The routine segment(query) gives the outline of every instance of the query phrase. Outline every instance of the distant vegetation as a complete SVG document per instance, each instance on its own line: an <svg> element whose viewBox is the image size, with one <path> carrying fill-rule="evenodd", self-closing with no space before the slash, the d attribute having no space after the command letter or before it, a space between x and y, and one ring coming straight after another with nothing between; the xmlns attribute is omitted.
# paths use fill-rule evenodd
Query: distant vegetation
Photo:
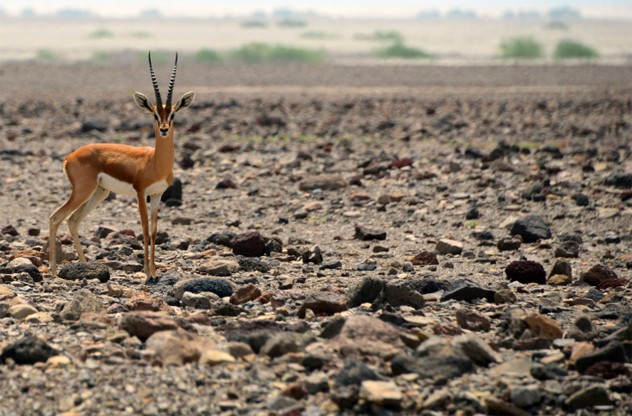
<svg viewBox="0 0 632 416"><path fill-rule="evenodd" d="M37 51L36 58L40 60L51 61L55 61L59 59L59 55L52 50L50 49L42 48Z"/></svg>
<svg viewBox="0 0 632 416"><path fill-rule="evenodd" d="M136 38L147 38L152 37L152 34L150 32L142 31L135 31L130 33L130 36Z"/></svg>
<svg viewBox="0 0 632 416"><path fill-rule="evenodd" d="M575 41L569 40L561 40L558 44L554 52L554 59L593 59L598 58L599 54L595 49Z"/></svg>
<svg viewBox="0 0 632 416"><path fill-rule="evenodd" d="M151 51L151 58L154 65L163 63L172 62L175 55L167 54L163 52L159 51ZM143 63L147 65L148 53L143 51L136 54L136 60Z"/></svg>
<svg viewBox="0 0 632 416"><path fill-rule="evenodd" d="M568 24L564 22L560 21L550 21L545 25L545 29L554 30L568 30L569 28Z"/></svg>
<svg viewBox="0 0 632 416"><path fill-rule="evenodd" d="M249 43L233 51L229 54L230 58L247 63L274 62L291 62L320 63L325 59L326 53L321 50L306 49L283 45L271 45L263 43Z"/></svg>
<svg viewBox="0 0 632 416"><path fill-rule="evenodd" d="M100 28L92 32L87 36L92 39L99 39L112 37L115 35L109 30L104 28Z"/></svg>
<svg viewBox="0 0 632 416"><path fill-rule="evenodd" d="M95 52L92 56L90 60L90 61L94 62L99 63L107 62L110 58L110 55L105 52Z"/></svg>
<svg viewBox="0 0 632 416"><path fill-rule="evenodd" d="M216 51L206 48L205 48L198 51L194 56L195 60L201 62L216 63L221 61L221 56Z"/></svg>
<svg viewBox="0 0 632 416"><path fill-rule="evenodd" d="M286 19L281 20L276 24L280 27L287 28L301 28L307 26L307 22L303 20L301 20L288 18Z"/></svg>
<svg viewBox="0 0 632 416"><path fill-rule="evenodd" d="M502 41L500 47L501 51L501 55L503 58L514 59L535 59L543 56L543 46L532 38L530 37L518 37Z"/></svg>
<svg viewBox="0 0 632 416"><path fill-rule="evenodd" d="M392 30L390 31L382 31L378 30L370 34L356 34L354 37L356 40L375 41L403 42L403 37L400 32Z"/></svg>
<svg viewBox="0 0 632 416"><path fill-rule="evenodd" d="M338 35L331 33L320 31L306 31L301 34L300 37L305 39L320 40L334 39L338 37Z"/></svg>
<svg viewBox="0 0 632 416"><path fill-rule="evenodd" d="M430 54L420 49L415 48L406 46L401 42L394 42L393 44L387 47L380 49L376 52L376 56L383 58L390 58L413 59L428 59L432 57Z"/></svg>

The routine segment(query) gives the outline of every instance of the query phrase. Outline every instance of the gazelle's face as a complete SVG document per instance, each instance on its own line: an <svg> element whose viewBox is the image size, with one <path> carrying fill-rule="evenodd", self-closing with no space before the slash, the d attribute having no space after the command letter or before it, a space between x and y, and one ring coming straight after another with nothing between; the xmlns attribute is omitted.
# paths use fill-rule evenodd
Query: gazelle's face
<svg viewBox="0 0 632 416"><path fill-rule="evenodd" d="M172 107L167 108L166 106L162 106L162 108L158 108L158 106L154 106L153 117L154 115L154 122L156 130L159 131L161 137L167 137L172 127L175 114Z"/></svg>
<svg viewBox="0 0 632 416"><path fill-rule="evenodd" d="M191 91L184 94L174 106L167 106L163 105L159 106L155 105L143 94L139 92L134 92L134 100L139 107L153 113L155 130L159 132L160 136L164 138L169 136L172 131L175 114L179 111L190 106L193 102L195 97L195 93Z"/></svg>

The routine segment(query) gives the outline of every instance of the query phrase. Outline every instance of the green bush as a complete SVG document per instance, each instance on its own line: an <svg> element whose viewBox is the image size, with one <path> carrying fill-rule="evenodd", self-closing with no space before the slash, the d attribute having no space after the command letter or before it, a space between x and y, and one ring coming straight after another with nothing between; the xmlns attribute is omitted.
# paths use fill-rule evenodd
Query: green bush
<svg viewBox="0 0 632 416"><path fill-rule="evenodd" d="M163 64L169 62L173 62L174 56L176 55L167 55L166 53L159 51L151 51L151 59L154 66L157 64ZM137 61L146 65L148 60L148 53L143 51L144 52L138 52L136 56Z"/></svg>
<svg viewBox="0 0 632 416"><path fill-rule="evenodd" d="M278 25L279 27L288 28L299 28L304 27L308 24L305 21L293 19L284 19L280 21L279 20Z"/></svg>
<svg viewBox="0 0 632 416"><path fill-rule="evenodd" d="M590 47L574 41L570 40L561 40L558 44L554 52L554 59L596 59L599 55L596 50Z"/></svg>
<svg viewBox="0 0 632 416"><path fill-rule="evenodd" d="M377 30L371 34L358 34L353 37L358 40L375 41L383 41L396 42L403 43L403 37L400 32L394 31L381 31Z"/></svg>
<svg viewBox="0 0 632 416"><path fill-rule="evenodd" d="M98 52L93 53L90 59L91 62L100 63L106 62L110 59L110 55L105 52L100 51Z"/></svg>
<svg viewBox="0 0 632 416"><path fill-rule="evenodd" d="M396 42L386 48L380 49L376 52L376 56L383 58L391 58L414 59L427 59L432 57L430 54L420 49L415 48L406 46L400 42Z"/></svg>
<svg viewBox="0 0 632 416"><path fill-rule="evenodd" d="M103 28L101 28L94 31L89 34L89 38L94 39L100 39L112 37L115 35L110 30Z"/></svg>
<svg viewBox="0 0 632 416"><path fill-rule="evenodd" d="M305 39L320 40L334 39L338 36L334 34L321 31L306 31L301 34L300 37Z"/></svg>
<svg viewBox="0 0 632 416"><path fill-rule="evenodd" d="M196 61L203 62L208 62L213 63L220 62L221 58L219 54L215 51L207 48L205 48L196 52L195 57L194 55Z"/></svg>
<svg viewBox="0 0 632 416"><path fill-rule="evenodd" d="M59 59L59 55L57 53L50 49L43 48L37 50L36 57L39 60L51 61L55 61Z"/></svg>
<svg viewBox="0 0 632 416"><path fill-rule="evenodd" d="M282 45L270 45L262 43L250 43L239 48L233 51L230 55L233 59L249 63L272 62L294 62L317 63L322 62L326 55L324 51L305 49Z"/></svg>
<svg viewBox="0 0 632 416"><path fill-rule="evenodd" d="M502 41L500 47L503 58L520 59L535 59L543 56L543 46L530 37L518 37Z"/></svg>

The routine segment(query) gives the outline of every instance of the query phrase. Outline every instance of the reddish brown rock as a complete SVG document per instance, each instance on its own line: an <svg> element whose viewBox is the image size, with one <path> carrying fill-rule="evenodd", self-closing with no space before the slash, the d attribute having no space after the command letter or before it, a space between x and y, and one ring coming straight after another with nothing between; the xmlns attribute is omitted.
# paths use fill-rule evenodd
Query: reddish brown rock
<svg viewBox="0 0 632 416"><path fill-rule="evenodd" d="M587 271L581 274L581 279L582 281L592 286L597 286L608 280L617 279L618 277L614 271L607 266L602 264L596 264Z"/></svg>
<svg viewBox="0 0 632 416"><path fill-rule="evenodd" d="M236 236L232 241L232 250L235 255L242 255L248 257L258 257L264 255L266 252L266 245L267 239L262 236L258 231L251 231Z"/></svg>
<svg viewBox="0 0 632 416"><path fill-rule="evenodd" d="M120 328L128 332L130 335L138 337L141 341L145 341L147 339L153 334L160 331L174 330L178 328L178 325L175 319L162 312L144 311L137 311L124 314L120 323Z"/></svg>
<svg viewBox="0 0 632 416"><path fill-rule="evenodd" d="M458 325L462 328L474 331L490 331L491 322L490 318L477 312L476 311L464 308L456 310L456 318Z"/></svg>
<svg viewBox="0 0 632 416"><path fill-rule="evenodd" d="M333 315L333 314L347 309L347 301L344 295L332 292L314 292L308 296L301 307L298 312L299 317L304 318L306 310L310 309L317 315L325 314L326 315Z"/></svg>
<svg viewBox="0 0 632 416"><path fill-rule="evenodd" d="M239 287L235 292L230 298L230 303L238 305L254 300L261 296L262 293L260 289L253 284L249 284Z"/></svg>
<svg viewBox="0 0 632 416"><path fill-rule="evenodd" d="M129 311L160 311L171 312L172 308L163 300L158 298L153 297L147 294L142 292L138 292L133 296L126 302L126 306Z"/></svg>
<svg viewBox="0 0 632 416"><path fill-rule="evenodd" d="M426 265L438 265L439 262L435 253L428 251L423 251L415 255L411 260L412 264L415 265L425 266Z"/></svg>
<svg viewBox="0 0 632 416"><path fill-rule="evenodd" d="M339 335L333 338L330 342L340 348L341 353L345 356L362 355L360 356L369 355L377 356L388 359L403 351L405 347L400 337L400 332L393 326L379 319L364 315L355 315L348 318L344 324Z"/></svg>

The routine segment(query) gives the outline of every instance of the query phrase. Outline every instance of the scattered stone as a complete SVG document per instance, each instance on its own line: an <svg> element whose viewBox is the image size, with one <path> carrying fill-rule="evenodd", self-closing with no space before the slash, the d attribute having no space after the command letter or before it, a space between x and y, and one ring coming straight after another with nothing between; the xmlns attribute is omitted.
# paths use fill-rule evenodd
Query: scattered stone
<svg viewBox="0 0 632 416"><path fill-rule="evenodd" d="M524 322L526 323L533 336L552 340L563 336L563 331L557 322L546 316L534 312L527 315L523 318Z"/></svg>
<svg viewBox="0 0 632 416"><path fill-rule="evenodd" d="M488 414L504 415L509 416L530 416L530 413L526 412L512 404L496 397L492 396L487 396L484 400L484 404Z"/></svg>
<svg viewBox="0 0 632 416"><path fill-rule="evenodd" d="M481 287L470 282L467 281L448 291L442 296L441 301L444 302L450 300L473 302L474 300L483 298L490 302L494 302L495 291L491 289Z"/></svg>
<svg viewBox="0 0 632 416"><path fill-rule="evenodd" d="M514 261L505 268L505 272L508 279L512 281L517 281L526 284L531 283L546 284L546 273L543 266L538 262L526 260L521 260L517 261Z"/></svg>
<svg viewBox="0 0 632 416"><path fill-rule="evenodd" d="M554 364L534 364L531 368L530 372L533 377L541 381L550 380L560 379L566 376L567 372L560 367Z"/></svg>
<svg viewBox="0 0 632 416"><path fill-rule="evenodd" d="M361 262L360 262L355 265L355 270L360 271L373 271L377 269L377 262L373 260L366 260Z"/></svg>
<svg viewBox="0 0 632 416"><path fill-rule="evenodd" d="M324 260L320 266L320 270L337 269L341 269L342 267L342 263L340 260L333 258L329 258Z"/></svg>
<svg viewBox="0 0 632 416"><path fill-rule="evenodd" d="M514 251L520 248L522 244L522 240L520 236L516 236L512 237L506 237L502 238L498 241L497 246L498 250L503 251Z"/></svg>
<svg viewBox="0 0 632 416"><path fill-rule="evenodd" d="M433 265L438 265L439 262L435 253L428 251L422 251L414 256L411 260L412 264L420 266Z"/></svg>
<svg viewBox="0 0 632 416"><path fill-rule="evenodd" d="M293 352L299 352L303 350L308 340L305 335L297 333L287 332L278 332L270 337L262 347L260 351L261 354L269 356L271 358L275 358Z"/></svg>
<svg viewBox="0 0 632 416"><path fill-rule="evenodd" d="M565 405L571 408L576 409L586 408L604 405L609 405L613 403L609 396L607 389L602 385L592 385L576 392L569 397L565 402Z"/></svg>
<svg viewBox="0 0 632 416"><path fill-rule="evenodd" d="M512 304L517 302L517 298L515 294L508 288L503 288L496 291L494 295L494 303L499 304Z"/></svg>
<svg viewBox="0 0 632 416"><path fill-rule="evenodd" d="M385 285L382 279L375 277L364 277L361 281L350 287L347 292L347 299L349 307L356 307L364 303L372 303L378 299L382 293Z"/></svg>
<svg viewBox="0 0 632 416"><path fill-rule="evenodd" d="M12 289L5 285L0 284L0 300L10 299L15 297L15 293Z"/></svg>
<svg viewBox="0 0 632 416"><path fill-rule="evenodd" d="M549 227L546 223L543 218L537 215L529 215L517 220L513 225L511 231L511 235L519 235L522 237L522 241L526 243L533 243L539 240L549 239L552 235Z"/></svg>
<svg viewBox="0 0 632 416"><path fill-rule="evenodd" d="M355 385L359 386L364 382L368 380L381 381L386 379L378 373L378 372L371 368L361 361L353 359L346 359L343 367L334 378L335 382L335 386L339 387L344 386Z"/></svg>
<svg viewBox="0 0 632 416"><path fill-rule="evenodd" d="M214 293L221 298L231 296L233 293L233 288L230 282L224 279L218 278L211 278L203 277L201 278L196 278L179 281L174 285L173 290L174 295L177 299L181 299L184 293L187 292L195 293L210 292Z"/></svg>
<svg viewBox="0 0 632 416"><path fill-rule="evenodd" d="M102 283L106 283L110 278L110 273L108 268L105 264L92 262L88 262L84 263L80 262L78 263L69 263L64 265L59 272L59 277L68 280L93 279L97 279Z"/></svg>
<svg viewBox="0 0 632 416"><path fill-rule="evenodd" d="M619 278L614 271L607 266L602 264L596 264L587 271L581 274L580 280L592 286L597 286L603 283L608 280Z"/></svg>
<svg viewBox="0 0 632 416"><path fill-rule="evenodd" d="M334 175L320 175L307 178L303 180L299 183L299 189L304 192L309 192L318 189L325 191L338 190L346 187L347 183L342 177Z"/></svg>
<svg viewBox="0 0 632 416"><path fill-rule="evenodd" d="M57 351L44 341L34 336L27 336L5 347L0 355L0 362L5 363L7 359L12 359L15 363L20 365L24 364L31 365L40 362L45 362L50 358L59 354Z"/></svg>
<svg viewBox="0 0 632 416"><path fill-rule="evenodd" d="M145 343L148 350L152 350L162 365L177 364L182 364L190 362L197 362L206 350L215 349L215 344L211 339L180 329L175 329L171 330L164 330L158 331L149 336Z"/></svg>
<svg viewBox="0 0 632 416"><path fill-rule="evenodd" d="M252 349L249 344L242 342L229 342L226 347L228 351L233 357L239 359L255 353Z"/></svg>
<svg viewBox="0 0 632 416"><path fill-rule="evenodd" d="M84 289L80 289L73 297L73 299L66 303L60 313L60 316L65 320L79 320L84 313L103 313L104 308L97 296L88 290Z"/></svg>
<svg viewBox="0 0 632 416"><path fill-rule="evenodd" d="M473 370L473 365L471 360L458 348L453 347L448 341L440 337L431 337L417 348L413 356L402 354L395 356L391 362L392 373L396 375L408 373L416 373L423 379L428 379L438 382L445 382L450 379L456 377Z"/></svg>
<svg viewBox="0 0 632 416"><path fill-rule="evenodd" d="M361 240L365 241L372 240L386 240L386 231L379 229L375 229L360 225L355 224L355 238Z"/></svg>
<svg viewBox="0 0 632 416"><path fill-rule="evenodd" d="M377 404L383 406L400 408L404 397L402 393L395 383L391 381L384 381L366 380L362 382L360 390L360 397L368 402Z"/></svg>
<svg viewBox="0 0 632 416"><path fill-rule="evenodd" d="M304 264L312 263L315 264L320 264L323 262L323 258L321 250L319 246L315 246L311 249L309 249L303 252L302 256L302 260Z"/></svg>
<svg viewBox="0 0 632 416"><path fill-rule="evenodd" d="M347 309L347 304L345 296L332 292L314 292L306 298L298 312L298 316L301 318L305 318L306 309L312 310L317 315L323 314L328 315L332 315L335 313L343 311Z"/></svg>
<svg viewBox="0 0 632 416"><path fill-rule="evenodd" d="M211 299L203 294L199 294L193 293L186 291L182 296L181 300L182 306L195 309L211 309Z"/></svg>
<svg viewBox="0 0 632 416"><path fill-rule="evenodd" d="M236 236L232 241L232 250L235 255L242 255L248 257L259 257L266 254L266 243L268 239L264 238L258 231L251 231Z"/></svg>
<svg viewBox="0 0 632 416"><path fill-rule="evenodd" d="M214 259L208 261L204 263L197 269L199 273L214 276L230 276L234 273L238 272L240 268L239 263L233 260L223 259Z"/></svg>
<svg viewBox="0 0 632 416"><path fill-rule="evenodd" d="M435 248L438 253L443 254L449 254L458 255L462 253L463 249L463 244L459 241L448 239L440 239L437 244Z"/></svg>
<svg viewBox="0 0 632 416"><path fill-rule="evenodd" d="M561 286L568 285L572 283L572 279L568 275L562 274L556 274L547 278L547 284L553 286Z"/></svg>
<svg viewBox="0 0 632 416"><path fill-rule="evenodd" d="M379 319L364 315L355 315L348 318L345 322L338 337L333 338L330 342L338 347L343 356L379 356L387 359L403 351L404 345L401 340L399 331L393 326Z"/></svg>
<svg viewBox="0 0 632 416"><path fill-rule="evenodd" d="M542 392L540 387L536 385L529 385L525 386L517 386L510 389L509 395L512 403L521 408L526 408L538 404L542 399Z"/></svg>
<svg viewBox="0 0 632 416"><path fill-rule="evenodd" d="M175 330L179 326L175 319L162 312L137 311L139 312L129 312L123 315L120 324L120 328L128 332L130 335L138 337L142 341L144 341L150 337L154 333L162 331Z"/></svg>
<svg viewBox="0 0 632 416"><path fill-rule="evenodd" d="M8 309L8 314L14 318L20 320L24 319L30 315L35 314L39 311L31 305L25 303L23 304L16 304L12 306Z"/></svg>
<svg viewBox="0 0 632 416"><path fill-rule="evenodd" d="M491 322L490 318L475 311L467 308L461 308L456 311L456 316L457 324L462 328L474 331L489 331L491 326Z"/></svg>
<svg viewBox="0 0 632 416"><path fill-rule="evenodd" d="M624 345L618 341L611 341L608 345L593 352L579 356L575 362L575 367L580 373L584 373L590 366L598 362L604 361L609 362L615 362L626 363L626 353Z"/></svg>
<svg viewBox="0 0 632 416"><path fill-rule="evenodd" d="M423 307L425 303L425 301L422 293L418 292L414 286L410 281L397 279L393 280L387 281L384 290L384 300L392 306L398 307L403 305L419 309Z"/></svg>
<svg viewBox="0 0 632 416"><path fill-rule="evenodd" d="M261 290L253 284L248 284L238 288L230 298L230 303L238 305L254 300L260 297L262 294Z"/></svg>
<svg viewBox="0 0 632 416"><path fill-rule="evenodd" d="M230 354L224 351L219 350L215 349L206 349L202 354L198 361L200 365L207 365L212 366L229 363L232 363L236 361L234 357Z"/></svg>
<svg viewBox="0 0 632 416"><path fill-rule="evenodd" d="M16 228L12 225L6 225L0 229L0 234L5 235L12 236L14 237L19 235L19 234Z"/></svg>
<svg viewBox="0 0 632 416"><path fill-rule="evenodd" d="M489 364L502 362L501 361L500 355L493 350L484 340L475 334L464 334L456 337L452 340L452 344L460 349L475 363L486 368Z"/></svg>

